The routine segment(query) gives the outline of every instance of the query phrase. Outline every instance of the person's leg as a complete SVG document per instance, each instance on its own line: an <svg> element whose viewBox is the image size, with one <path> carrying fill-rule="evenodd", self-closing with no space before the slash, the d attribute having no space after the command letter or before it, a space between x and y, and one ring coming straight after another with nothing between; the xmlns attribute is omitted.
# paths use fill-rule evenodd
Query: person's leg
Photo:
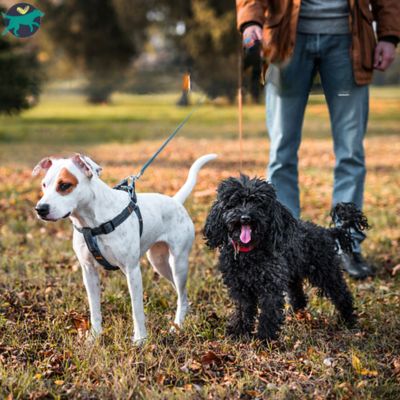
<svg viewBox="0 0 400 400"><path fill-rule="evenodd" d="M266 97L267 119L267 126L270 139L270 156L268 170L268 178L275 186L279 200L288 207L297 219L300 215L300 207L298 181L298 150L301 140L301 133L305 108L315 72L315 59L314 35L308 35L298 34L294 54L288 65L280 67L271 64L267 78Z"/></svg>
<svg viewBox="0 0 400 400"><path fill-rule="evenodd" d="M354 202L360 210L363 206L363 196L366 171L363 141L367 126L369 102L369 94L367 85L358 86L354 80L350 55L351 35L321 35L321 53L320 70L321 80L329 110L331 122L336 160L334 175L333 206L340 202ZM354 253L361 253L360 244L366 236L360 232L354 232Z"/></svg>
<svg viewBox="0 0 400 400"><path fill-rule="evenodd" d="M346 35L321 35L321 47L322 51L320 69L321 79L329 109L333 136L336 161L334 175L333 206L340 202L353 202L362 210L365 176L366 172L363 142L367 126L368 114L368 85L357 86L354 81L350 56L351 37Z"/></svg>

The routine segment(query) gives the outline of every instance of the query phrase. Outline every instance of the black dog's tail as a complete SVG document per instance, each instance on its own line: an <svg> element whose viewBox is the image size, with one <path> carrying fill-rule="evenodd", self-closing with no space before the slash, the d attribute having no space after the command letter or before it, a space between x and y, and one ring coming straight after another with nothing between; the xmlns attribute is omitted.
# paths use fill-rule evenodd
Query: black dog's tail
<svg viewBox="0 0 400 400"><path fill-rule="evenodd" d="M331 211L330 215L332 219L332 223L337 227L329 229L334 238L338 241L341 248L344 252L351 253L353 241L351 234L352 231L361 232L370 228L366 216L358 209L354 203L348 202L350 203L338 203Z"/></svg>

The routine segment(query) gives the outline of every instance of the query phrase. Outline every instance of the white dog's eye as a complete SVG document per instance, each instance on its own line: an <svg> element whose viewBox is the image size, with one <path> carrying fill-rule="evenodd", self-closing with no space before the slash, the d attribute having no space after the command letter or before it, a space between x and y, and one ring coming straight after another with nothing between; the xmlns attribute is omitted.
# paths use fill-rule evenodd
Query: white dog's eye
<svg viewBox="0 0 400 400"><path fill-rule="evenodd" d="M43 181L42 183L42 187L45 188L46 186L46 185Z"/></svg>
<svg viewBox="0 0 400 400"><path fill-rule="evenodd" d="M63 192L64 191L66 191L72 187L72 184L70 183L60 183L59 186L59 190Z"/></svg>

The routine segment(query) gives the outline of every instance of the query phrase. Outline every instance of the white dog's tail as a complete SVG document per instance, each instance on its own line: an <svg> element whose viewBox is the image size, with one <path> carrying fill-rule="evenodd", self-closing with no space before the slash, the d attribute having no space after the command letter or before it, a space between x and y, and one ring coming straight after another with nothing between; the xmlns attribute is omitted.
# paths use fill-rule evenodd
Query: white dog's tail
<svg viewBox="0 0 400 400"><path fill-rule="evenodd" d="M187 180L180 190L175 194L173 198L182 204L183 204L192 191L196 183L199 170L208 162L218 157L216 154L209 154L201 157L196 160L191 167L189 171Z"/></svg>

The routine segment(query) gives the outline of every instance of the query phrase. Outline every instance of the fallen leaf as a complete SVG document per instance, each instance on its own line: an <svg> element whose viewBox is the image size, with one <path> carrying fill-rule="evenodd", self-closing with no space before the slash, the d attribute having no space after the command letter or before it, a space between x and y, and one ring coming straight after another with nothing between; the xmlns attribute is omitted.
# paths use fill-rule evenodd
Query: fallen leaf
<svg viewBox="0 0 400 400"><path fill-rule="evenodd" d="M253 397L257 398L262 396L262 393L259 392L255 390L246 390L243 392L249 396L255 398Z"/></svg>
<svg viewBox="0 0 400 400"><path fill-rule="evenodd" d="M213 352L212 351L208 351L207 353L202 356L201 360L201 364L204 365L209 365L213 363L217 364L218 365L222 363L221 358Z"/></svg>
<svg viewBox="0 0 400 400"><path fill-rule="evenodd" d="M162 374L158 374L156 378L156 382L160 385L163 385L166 377L164 377L166 376Z"/></svg>
<svg viewBox="0 0 400 400"><path fill-rule="evenodd" d="M54 383L59 386L63 385L64 383L64 381L62 380L55 380Z"/></svg>
<svg viewBox="0 0 400 400"><path fill-rule="evenodd" d="M375 370L370 370L366 368L363 368L362 364L359 358L354 354L352 354L352 365L357 374L368 377L373 377L378 376L378 372Z"/></svg>
<svg viewBox="0 0 400 400"><path fill-rule="evenodd" d="M351 361L353 369L357 372L356 373L360 374L362 370L362 367L360 359L354 354L352 354L352 361Z"/></svg>
<svg viewBox="0 0 400 400"><path fill-rule="evenodd" d="M196 361L192 361L189 366L189 369L193 371L198 371L202 369L202 368L201 364Z"/></svg>
<svg viewBox="0 0 400 400"><path fill-rule="evenodd" d="M363 368L361 371L361 375L366 376L373 377L378 376L378 372L375 370L370 370Z"/></svg>
<svg viewBox="0 0 400 400"><path fill-rule="evenodd" d="M297 320L302 321L312 321L312 317L310 313L309 312L304 310L299 310L301 311L297 311L295 315Z"/></svg>
<svg viewBox="0 0 400 400"><path fill-rule="evenodd" d="M195 360L189 359L181 368L180 366L180 370L185 373L189 373L191 371L193 372L200 371L202 368L201 364Z"/></svg>
<svg viewBox="0 0 400 400"><path fill-rule="evenodd" d="M73 325L76 330L86 331L89 330L89 322L87 318L83 316L77 315L79 314L74 314L73 316L72 314L72 319Z"/></svg>
<svg viewBox="0 0 400 400"><path fill-rule="evenodd" d="M393 364L395 375L398 375L396 376L400 377L400 357L398 357L393 360Z"/></svg>

